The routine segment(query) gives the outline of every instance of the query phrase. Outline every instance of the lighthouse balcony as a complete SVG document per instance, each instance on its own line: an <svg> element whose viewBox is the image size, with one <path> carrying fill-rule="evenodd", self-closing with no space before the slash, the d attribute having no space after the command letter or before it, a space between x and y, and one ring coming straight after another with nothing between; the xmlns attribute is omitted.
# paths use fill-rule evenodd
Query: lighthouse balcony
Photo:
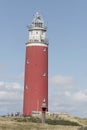
<svg viewBox="0 0 87 130"><path fill-rule="evenodd" d="M47 29L47 27L46 26L42 26L38 25L39 26L29 25L31 26L27 26L29 31L34 30L39 30L37 29L42 30L46 31Z"/></svg>
<svg viewBox="0 0 87 130"><path fill-rule="evenodd" d="M39 43L48 45L48 40L47 39L43 40L44 39L39 40L35 39L31 40L31 39L27 41L26 45L29 44L35 43Z"/></svg>

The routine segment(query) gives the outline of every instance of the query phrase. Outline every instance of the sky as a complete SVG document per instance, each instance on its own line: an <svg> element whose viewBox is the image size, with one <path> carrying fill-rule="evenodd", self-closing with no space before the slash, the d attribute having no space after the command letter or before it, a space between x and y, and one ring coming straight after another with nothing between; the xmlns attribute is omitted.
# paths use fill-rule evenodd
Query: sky
<svg viewBox="0 0 87 130"><path fill-rule="evenodd" d="M49 112L65 112L71 115L76 116L83 117L87 117L87 0L56 0L52 1L48 0L41 1L43 0L0 0L0 116L9 113L22 112L23 108L23 96L24 78L25 56L25 44L28 38L28 32L27 25L30 25L33 19L36 12L40 13L48 29L46 36L49 41L49 87L48 85L49 91Z"/></svg>

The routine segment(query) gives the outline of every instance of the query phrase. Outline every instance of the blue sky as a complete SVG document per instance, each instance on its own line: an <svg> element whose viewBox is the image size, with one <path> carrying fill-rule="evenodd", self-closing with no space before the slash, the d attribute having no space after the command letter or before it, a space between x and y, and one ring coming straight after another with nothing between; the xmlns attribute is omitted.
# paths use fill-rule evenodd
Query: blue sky
<svg viewBox="0 0 87 130"><path fill-rule="evenodd" d="M11 0L5 1L7 0L0 0L0 114L6 114L11 112L22 111L23 89L23 79L25 59L25 44L28 38L28 34L27 25L31 24L35 12L39 12L43 18L48 28L47 37L49 41L49 111L66 112L72 115L83 117L87 117L87 59L87 5L87 0L56 0L52 1L48 0L40 1L42 0L14 0L16 1Z"/></svg>

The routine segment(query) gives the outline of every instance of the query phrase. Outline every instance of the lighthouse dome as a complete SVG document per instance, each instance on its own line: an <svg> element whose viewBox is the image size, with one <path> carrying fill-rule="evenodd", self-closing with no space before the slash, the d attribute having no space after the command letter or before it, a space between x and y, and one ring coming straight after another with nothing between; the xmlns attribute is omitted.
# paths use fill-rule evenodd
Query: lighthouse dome
<svg viewBox="0 0 87 130"><path fill-rule="evenodd" d="M32 27L41 27L42 28L44 23L39 13L37 11L35 15L35 16L32 22Z"/></svg>

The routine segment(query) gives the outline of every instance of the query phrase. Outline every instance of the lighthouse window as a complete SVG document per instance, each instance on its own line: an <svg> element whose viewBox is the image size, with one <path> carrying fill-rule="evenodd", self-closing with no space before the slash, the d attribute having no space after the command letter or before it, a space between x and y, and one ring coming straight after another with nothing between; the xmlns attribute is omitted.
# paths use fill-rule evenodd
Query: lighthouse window
<svg viewBox="0 0 87 130"><path fill-rule="evenodd" d="M42 23L35 23L35 27L42 27Z"/></svg>
<svg viewBox="0 0 87 130"><path fill-rule="evenodd" d="M26 84L26 89L28 89L28 86Z"/></svg>
<svg viewBox="0 0 87 130"><path fill-rule="evenodd" d="M35 23L35 27L39 27L39 23Z"/></svg>
<svg viewBox="0 0 87 130"><path fill-rule="evenodd" d="M26 62L28 65L30 63L28 58Z"/></svg>
<svg viewBox="0 0 87 130"><path fill-rule="evenodd" d="M38 32L35 33L38 34Z"/></svg>
<svg viewBox="0 0 87 130"><path fill-rule="evenodd" d="M38 23L38 27L42 27L42 23Z"/></svg>
<svg viewBox="0 0 87 130"><path fill-rule="evenodd" d="M46 75L46 73L43 73L44 78Z"/></svg>
<svg viewBox="0 0 87 130"><path fill-rule="evenodd" d="M46 48L44 48L43 50L45 53L46 49Z"/></svg>

